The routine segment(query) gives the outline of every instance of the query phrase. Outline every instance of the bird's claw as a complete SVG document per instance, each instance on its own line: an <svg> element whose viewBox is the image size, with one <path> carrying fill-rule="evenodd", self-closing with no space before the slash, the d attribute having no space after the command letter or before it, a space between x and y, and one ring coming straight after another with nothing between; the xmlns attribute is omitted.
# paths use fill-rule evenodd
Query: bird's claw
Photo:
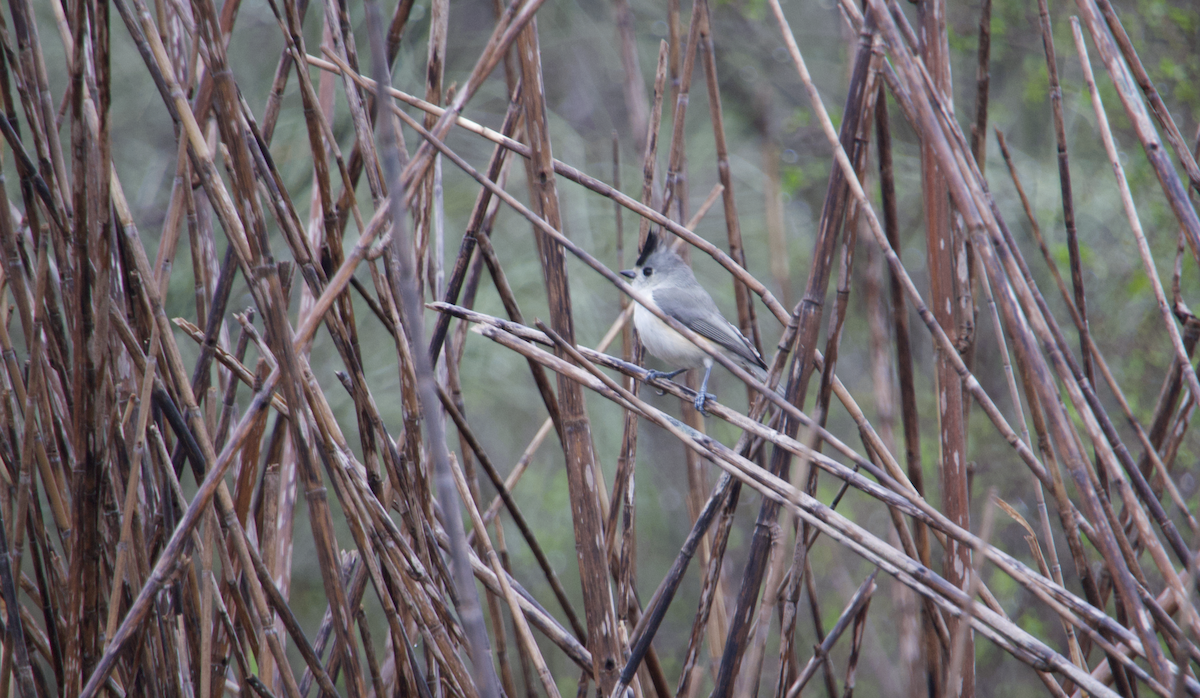
<svg viewBox="0 0 1200 698"><path fill-rule="evenodd" d="M668 380L672 379L685 371L687 369L679 369L671 372L666 372L655 370L648 370L646 378L647 382L658 380ZM661 389L656 389L656 394L661 396L665 394L665 390Z"/></svg>
<svg viewBox="0 0 1200 698"><path fill-rule="evenodd" d="M701 415L706 417L709 416L704 407L708 399L716 400L716 396L713 393L699 392L693 402L695 408Z"/></svg>

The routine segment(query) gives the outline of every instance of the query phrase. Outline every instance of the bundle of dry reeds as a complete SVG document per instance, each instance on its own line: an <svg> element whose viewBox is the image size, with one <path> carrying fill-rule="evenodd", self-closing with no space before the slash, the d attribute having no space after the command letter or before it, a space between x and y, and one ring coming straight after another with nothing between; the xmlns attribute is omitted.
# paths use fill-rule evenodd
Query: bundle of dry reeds
<svg viewBox="0 0 1200 698"><path fill-rule="evenodd" d="M1200 390L1192 358L1200 326L1183 300L1183 269L1200 260L1200 169L1109 0L1076 0L1071 49L1057 57L1046 0L1039 0L1070 270L1068 285L1025 200L1028 221L1006 220L990 191L1022 184L1001 136L1008 171L985 176L991 2L984 0L979 27L978 78L968 138L953 110L944 0L920 0L915 13L893 0L842 1L837 9L853 34L851 74L836 128L778 0L762 21L784 46L833 158L802 293L792 308L778 211L767 242L743 240L727 143L711 3L670 4L653 86L642 84L631 7L617 0L610 16L624 56L626 109L645 164L639 197L555 157L536 19L542 0L497 2L494 26L469 75L447 76L449 0L431 1L423 98L388 88L414 2L400 0L388 20L377 0L364 0L360 27L347 4L267 0L285 45L268 95L244 93L229 59L239 0L10 2L0 57L1 125L18 186L0 181L3 264L0 590L4 606L0 696L307 696L313 695L493 698L503 695L697 696L798 696L819 672L828 695L852 695L872 621L901 659L867 660L882 694L948 696L1002 693L976 681L976 656L1028 667L1051 695L1198 695L1199 623L1194 601L1197 522L1178 483L1195 472L1177 461ZM569 257L637 302L646 301L565 228L558 187L567 180L615 204L618 260L636 244L622 236L622 211L639 220L639 242L653 226L733 276L739 328L757 345L777 335L766 385L721 355L714 358L748 386L748 410L711 402L709 428L739 435L733 446L707 434L687 386L652 378L647 386L683 398L682 420L638 390L647 379L628 304L598 346L578 343ZM1089 327L1058 71L1075 52L1173 359L1155 405L1134 409ZM177 156L168 205L151 233L134 215L115 164L114 44L132 43L153 111L170 115ZM638 429L677 438L687 452L691 528L662 579L636 574ZM489 377L462 364L467 339L484 352L522 357L548 417L518 463L506 473L482 428L490 416L463 397ZM551 430L562 447L577 564L555 562L514 493ZM1127 118L1171 210L1181 245L1169 297L1143 229L1106 115ZM926 254L918 284L902 259L891 132L901 120L919 139ZM703 79L718 185L688 217L686 117L694 79ZM505 210L531 224L545 295L519 294L506 275L494 221ZM1007 445L992 456L1021 477L1031 523L969 470L971 416ZM853 296L866 295L874 393L856 395L838 379L839 345ZM325 620L305 628L291 588L295 547L311 548L321 575ZM306 133L309 179L285 178L271 148L280 118L289 109ZM867 564L868 573L821 597L809 553L818 545ZM616 470L602 468L586 395L623 415ZM386 334L399 393L374 391L361 336ZM445 223L443 179L470 176L475 198L461 235ZM497 130L467 118L473 96L503 81L509 110ZM690 635L659 632L686 585L699 588ZM728 238L716 244L692 232L719 199ZM992 538L999 515L1022 525L1028 547L1007 549ZM450 132L493 149L483 169L446 144ZM931 393L923 395L914 343L930 341L935 355ZM772 245L771 282L750 273L746 247ZM1048 620L1032 627L1009 617L1017 593ZM838 507L848 495L888 519L875 527ZM1121 105L1101 102L1089 50L1113 84ZM336 353L340 385L314 364L314 342ZM921 435L918 403L937 404L936 436ZM190 254L192 299L178 298L188 269L172 269L178 253ZM908 603L870 604L885 578ZM528 198L508 193L511 166L524 167ZM493 287L507 318L473 309ZM509 548L530 551L537 568L513 568ZM332 119L336 89L350 125L340 134ZM548 323L521 313L532 304L547 309ZM344 416L331 406L345 391L353 406ZM63 91L50 88L54 69L70 77ZM855 274L856 249L876 260ZM1013 236L1030 224L1036 247ZM234 313L241 288L251 307ZM304 27L322 29L318 49Z"/></svg>

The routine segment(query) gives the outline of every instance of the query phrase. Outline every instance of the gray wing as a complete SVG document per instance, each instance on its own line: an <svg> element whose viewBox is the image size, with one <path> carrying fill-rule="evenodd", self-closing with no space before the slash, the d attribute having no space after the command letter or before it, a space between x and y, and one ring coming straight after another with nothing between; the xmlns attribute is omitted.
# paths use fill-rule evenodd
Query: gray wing
<svg viewBox="0 0 1200 698"><path fill-rule="evenodd" d="M725 319L709 295L699 284L692 280L691 284L655 289L652 293L653 300L664 313L678 320L685 326L753 365L766 369L765 363L753 346L736 327Z"/></svg>

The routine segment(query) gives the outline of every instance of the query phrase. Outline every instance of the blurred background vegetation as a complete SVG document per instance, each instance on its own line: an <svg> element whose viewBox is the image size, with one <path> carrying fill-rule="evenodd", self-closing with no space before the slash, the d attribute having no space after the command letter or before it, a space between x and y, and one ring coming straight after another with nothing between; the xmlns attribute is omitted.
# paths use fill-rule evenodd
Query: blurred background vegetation
<svg viewBox="0 0 1200 698"><path fill-rule="evenodd" d="M749 269L791 308L802 293L832 157L764 0L721 1L714 4L714 34L732 171ZM1100 142L1070 35L1071 2L1051 2L1092 330L1139 417L1147 420L1172 355ZM612 181L612 140L619 140L621 189L635 196L640 186L640 136L631 129L612 3L605 2L549 2L537 14L555 156L601 179ZM1067 263L1045 60L1034 0L995 0L992 12L990 127L1004 131L1043 232L1062 270ZM113 155L143 237L151 244L165 217L177 155L173 126L140 57L113 12ZM468 417L504 472L514 464L546 415L522 358L469 333L462 376ZM1193 0L1122 0L1114 2L1146 66L1185 135L1195 137L1200 110L1200 6ZM638 574L643 602L658 583L690 527L682 446L655 428L643 425L638 466ZM563 458L553 435L538 452L515 494L571 594L580 600ZM784 0L784 8L835 124L842 109L855 40L832 0ZM1179 230L1103 71L1096 75L1162 278L1170 279ZM229 45L230 61L245 99L260 114L284 43L266 2L244 1ZM904 261L923 292L927 289L918 144L893 107L894 140ZM1032 506L1028 474L976 409L969 442L977 512L985 489L993 486L1020 510ZM527 318L549 318L530 224L502 208L494 230L494 244ZM904 690L888 606L895 582L882 576L868 625L860 695L901 695ZM874 421L869 337L861 277L867 270L866 243L860 237L850 313L841 347L839 375ZM618 265L613 205L570 183L559 183L566 234L614 269ZM291 81L271 152L302 215L310 198L311 159L299 95ZM979 2L948 3L956 113L967 134L974 104ZM987 173L992 191L1060 322L1069 322L1035 246L992 132L988 134ZM451 6L446 82L464 81L495 22L491 2L455 0ZM574 260L569 260L578 342L593 347L618 313L618 293L609 283ZM693 83L687 125L689 211L694 209L718 180L704 83ZM832 620L871 568L841 548L823 541L811 553L824 616ZM382 411L398 431L402 416L393 341L379 325L365 322L360 330L368 379ZM979 695L1021 695L1042 690L1034 674L982 639L976 646ZM308 632L315 632L326 603L309 536L297 535L291 603ZM677 676L697 600L699 579L694 566L655 643L669 678ZM913 322L927 484L935 489L937 445L930 340L923 327ZM417 2L405 33L393 80L405 92L422 95L429 20L425 3ZM452 261L478 186L448 163L443 166L447 262ZM641 72L649 93L659 42L668 35L666 3L632 0ZM620 443L622 411L610 402L588 396L596 449L610 484ZM352 402L332 374L341 364L322 333L312 349L312 364L347 433L355 430ZM1006 576L984 574L1017 622L1042 638L1061 633ZM773 168L779 171L787 277L781 286L772 274L767 228L767 178ZM1009 410L991 323L980 314L977 364L984 388ZM508 102L499 70L465 110L466 117L498 129ZM64 57L49 6L42 6L41 29L54 97L61 100L67 86ZM693 255L697 273L728 317L735 317L731 278L704 255ZM740 571L758 500L745 492L731 540L727 572ZM890 524L883 508L852 490L839 510L884 537ZM173 275L167 315L194 317L191 274ZM524 546L511 546L517 577L540 599L549 595ZM492 146L460 129L447 142L481 169ZM1179 456L1181 491L1194 504L1198 487L1190 465L1197 447L1192 437ZM338 85L333 129L346 153L355 135ZM1023 557L1022 530L1002 516L993 542ZM744 390L718 368L713 391L739 409L745 406ZM564 695L574 694L576 672L557 652L546 652ZM713 209L696 231L723 248L726 234L719 209ZM485 278L475 306L485 313L504 315L494 290ZM314 2L305 24L310 53L320 44L321 10ZM829 423L847 442L858 443L853 423L836 407ZM631 265L637 221L625 214L625 266ZM782 329L762 311L764 347L773 347ZM1195 300L1197 270L1184 263L1183 298ZM739 436L730 426L709 419L714 436L729 445ZM244 285L236 287L231 311L253 305ZM814 644L811 624L801 620L801 654ZM675 414L678 402L646 392L647 399ZM507 188L524 199L524 177L511 176ZM190 270L189 250L183 245L174 268ZM671 107L668 100L660 133L669 139ZM362 4L350 2L351 17L362 23ZM297 531L306 528L304 506L297 506ZM828 502L835 485L825 481L820 498ZM364 183L359 204L370 206ZM407 131L410 151L419 138ZM4 172L15 182L11 159Z"/></svg>

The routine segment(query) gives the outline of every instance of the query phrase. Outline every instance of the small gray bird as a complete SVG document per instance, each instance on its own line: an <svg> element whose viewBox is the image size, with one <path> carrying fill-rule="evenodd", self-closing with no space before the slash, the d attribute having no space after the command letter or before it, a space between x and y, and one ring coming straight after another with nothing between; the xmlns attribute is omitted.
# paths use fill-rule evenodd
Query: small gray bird
<svg viewBox="0 0 1200 698"><path fill-rule="evenodd" d="M767 367L759 353L737 327L724 318L709 294L696 280L692 270L675 252L662 242L656 232L650 232L642 248L634 269L619 272L631 280L634 288L644 293L655 307L710 342L705 342L707 348L720 350L751 372L764 376ZM711 355L669 326L641 304L635 307L633 319L641 341L650 354L671 365L684 367L671 372L650 371L651 378L673 378L689 368L705 367L704 377L694 403L697 410L705 415L704 404L710 395L705 392L714 361Z"/></svg>

